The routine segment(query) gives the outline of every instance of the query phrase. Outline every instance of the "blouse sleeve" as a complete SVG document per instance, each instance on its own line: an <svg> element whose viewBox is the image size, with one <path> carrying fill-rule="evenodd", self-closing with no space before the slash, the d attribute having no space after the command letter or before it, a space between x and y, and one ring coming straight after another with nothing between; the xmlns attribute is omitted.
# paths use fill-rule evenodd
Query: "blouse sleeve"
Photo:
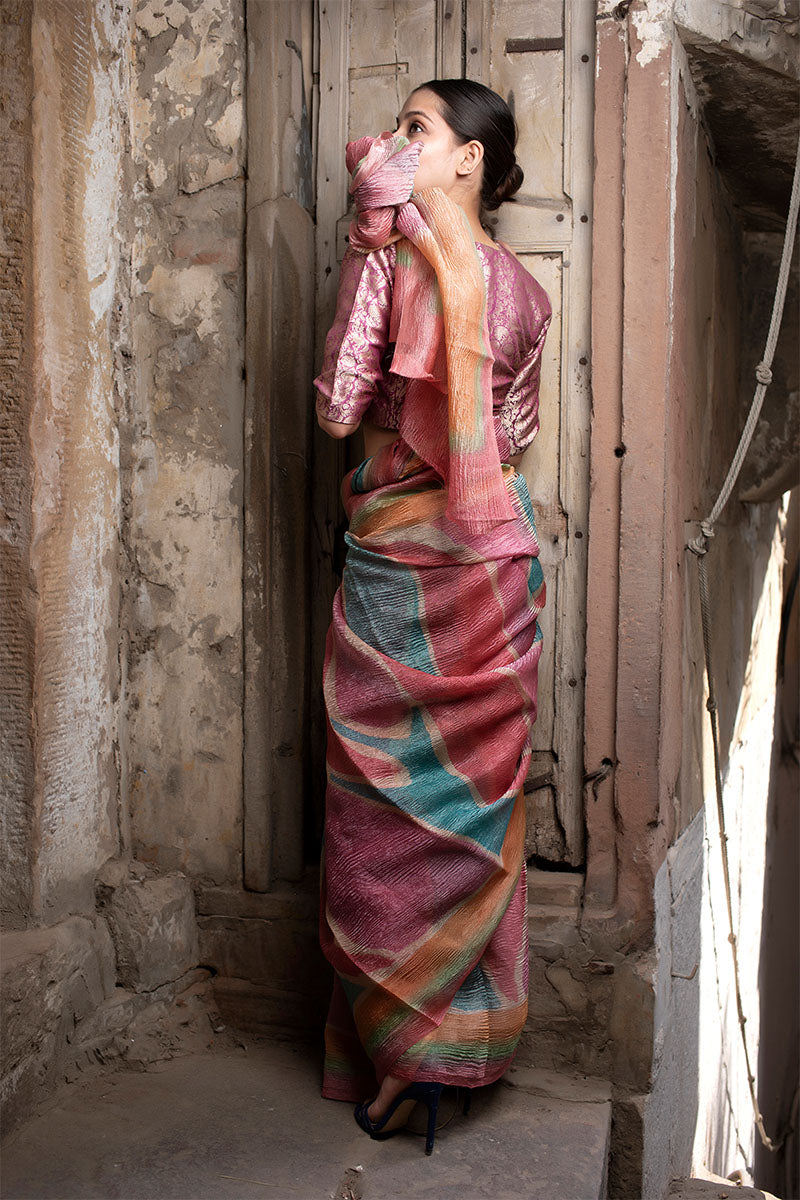
<svg viewBox="0 0 800 1200"><path fill-rule="evenodd" d="M357 424L376 396L378 385L384 374L383 358L387 348L393 284L392 263L388 247L362 254L348 247L341 265L335 317L326 339L321 373L315 379L317 413L330 420L346 424Z"/></svg>
<svg viewBox="0 0 800 1200"><path fill-rule="evenodd" d="M509 439L511 456L519 454L530 445L539 429L539 391L542 351L552 316L549 303L542 313L543 319L534 343L522 360L512 383L501 406L497 412L501 426Z"/></svg>

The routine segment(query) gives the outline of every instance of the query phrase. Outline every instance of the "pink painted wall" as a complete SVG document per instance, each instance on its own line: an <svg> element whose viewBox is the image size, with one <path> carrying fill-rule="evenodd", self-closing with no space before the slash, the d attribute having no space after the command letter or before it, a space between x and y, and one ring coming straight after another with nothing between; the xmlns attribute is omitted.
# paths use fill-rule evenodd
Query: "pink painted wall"
<svg viewBox="0 0 800 1200"><path fill-rule="evenodd" d="M667 850L703 804L703 671L695 566L684 550L694 522L708 513L724 479L745 417L738 403L740 372L755 365L740 362L741 324L747 311L740 227L702 126L683 50L666 33L656 49L639 41L637 22L608 18L597 25L594 206L591 482L588 589L585 762L590 775L612 761L614 770L586 792L588 842L585 921L612 932L618 945L648 945L653 921L653 881ZM746 682L753 627L776 517L770 506L744 506L733 499L723 515L714 549L721 731L725 756Z"/></svg>
<svg viewBox="0 0 800 1200"><path fill-rule="evenodd" d="M629 944L645 944L652 925L652 888L655 871L672 835L671 814L660 811L660 767L664 696L662 692L664 613L664 549L670 316L671 312L669 222L670 136L670 47L642 67L627 55L625 40L630 35L634 53L636 32L615 19L598 23L596 82L593 305L593 404L587 645L586 760L590 769L605 756L615 762L614 774L598 790L598 802L588 804L587 919L615 928L617 938Z"/></svg>

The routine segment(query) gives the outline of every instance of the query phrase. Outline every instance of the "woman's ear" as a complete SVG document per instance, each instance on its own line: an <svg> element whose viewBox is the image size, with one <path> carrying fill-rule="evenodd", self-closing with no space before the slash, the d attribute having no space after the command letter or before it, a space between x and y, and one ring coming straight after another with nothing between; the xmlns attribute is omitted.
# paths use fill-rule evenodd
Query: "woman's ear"
<svg viewBox="0 0 800 1200"><path fill-rule="evenodd" d="M456 169L458 175L471 175L479 168L484 156L484 148L481 142L473 140L459 148L462 154Z"/></svg>

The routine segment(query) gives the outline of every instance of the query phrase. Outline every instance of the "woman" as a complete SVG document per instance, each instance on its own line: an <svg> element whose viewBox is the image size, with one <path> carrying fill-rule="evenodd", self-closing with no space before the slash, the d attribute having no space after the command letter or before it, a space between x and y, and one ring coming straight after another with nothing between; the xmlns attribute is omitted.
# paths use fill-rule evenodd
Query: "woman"
<svg viewBox="0 0 800 1200"><path fill-rule="evenodd" d="M551 314L547 296L509 249L489 238L480 217L512 196L524 178L515 157L516 125L504 100L480 84L459 79L427 82L408 96L394 133L347 146L357 212L342 268L335 321L327 337L322 373L316 378L318 423L336 439L363 429L366 460L343 481L348 553L327 642L324 681L328 726L328 782L321 868L320 942L336 973L325 1033L324 1097L356 1101L355 1119L374 1137L402 1128L417 1099L428 1106L427 1153L432 1151L438 1099L444 1083L472 1088L499 1079L513 1057L527 1014L528 972L523 784L529 762L541 637L537 618L545 599L533 517L525 482L514 468L538 429L538 389L542 348Z"/></svg>

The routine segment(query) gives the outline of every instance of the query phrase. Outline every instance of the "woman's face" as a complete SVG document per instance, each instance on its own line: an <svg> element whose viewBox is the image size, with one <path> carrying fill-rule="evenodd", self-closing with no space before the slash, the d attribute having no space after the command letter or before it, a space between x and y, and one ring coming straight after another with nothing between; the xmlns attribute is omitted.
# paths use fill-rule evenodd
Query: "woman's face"
<svg viewBox="0 0 800 1200"><path fill-rule="evenodd" d="M467 150L476 143L458 144L450 127L441 115L438 108L438 99L434 93L424 88L411 93L398 117L397 131L413 142L421 142L423 147L414 181L415 192L430 187L440 187L448 194L460 191L475 171L475 164L471 165L469 170L465 170L465 160L472 160ZM475 182L479 184L480 166L478 161Z"/></svg>

